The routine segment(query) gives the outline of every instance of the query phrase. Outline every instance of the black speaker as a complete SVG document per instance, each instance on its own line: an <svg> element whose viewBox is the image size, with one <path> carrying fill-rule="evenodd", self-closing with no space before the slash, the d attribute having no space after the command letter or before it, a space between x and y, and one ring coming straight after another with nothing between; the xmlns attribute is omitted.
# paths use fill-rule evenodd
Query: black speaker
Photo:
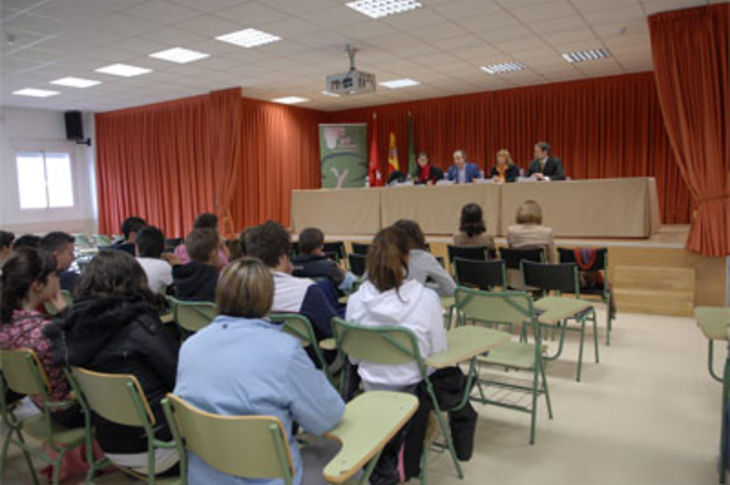
<svg viewBox="0 0 730 485"><path fill-rule="evenodd" d="M82 118L82 113L79 111L68 111L64 113L66 136L69 141L70 140L75 141L80 144L86 144L90 146L90 140L84 140L84 134Z"/></svg>

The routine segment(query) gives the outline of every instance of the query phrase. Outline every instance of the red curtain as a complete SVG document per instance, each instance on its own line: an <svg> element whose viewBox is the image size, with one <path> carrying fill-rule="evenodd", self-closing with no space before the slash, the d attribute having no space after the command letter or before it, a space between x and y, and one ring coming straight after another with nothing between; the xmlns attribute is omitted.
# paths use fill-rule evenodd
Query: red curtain
<svg viewBox="0 0 730 485"><path fill-rule="evenodd" d="M374 111L378 117L378 135L382 161L387 159L388 134L393 130L400 146L407 146L407 112L413 113L416 150L425 150L437 165L446 168L452 163L452 152L459 147L465 149L469 159L486 171L490 169L498 149L508 148L516 164L525 167L531 158L535 142L543 140L550 143L556 156L562 158L567 174L574 179L635 176L656 176L664 223L685 223L689 221L690 207L689 194L677 167L664 129L652 73L633 74L410 102L329 113L327 122L367 122Z"/></svg>
<svg viewBox="0 0 730 485"><path fill-rule="evenodd" d="M655 14L649 18L656 83L665 124L679 168L698 207L687 242L687 249L709 256L722 256L730 254L730 144L728 140L730 100L728 96L730 81L728 74L730 4L725 3L711 6Z"/></svg>

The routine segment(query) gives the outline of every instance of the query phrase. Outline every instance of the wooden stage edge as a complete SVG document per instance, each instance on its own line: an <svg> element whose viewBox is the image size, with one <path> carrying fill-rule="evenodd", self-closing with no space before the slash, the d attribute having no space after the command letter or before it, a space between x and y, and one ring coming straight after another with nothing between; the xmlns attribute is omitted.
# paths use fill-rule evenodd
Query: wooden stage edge
<svg viewBox="0 0 730 485"><path fill-rule="evenodd" d="M607 247L609 260L609 279L613 284L618 310L623 312L686 316L691 316L695 306L724 306L728 304L728 258L720 257L715 258L705 257L683 249L689 230L689 225L663 225L652 237L643 239L607 238L556 238L556 247ZM452 243L451 235L427 235L433 255L446 257L446 246ZM342 236L334 234L326 234L327 241L344 240L349 248L350 242L370 242L372 234ZM496 237L497 246L506 246L505 237Z"/></svg>

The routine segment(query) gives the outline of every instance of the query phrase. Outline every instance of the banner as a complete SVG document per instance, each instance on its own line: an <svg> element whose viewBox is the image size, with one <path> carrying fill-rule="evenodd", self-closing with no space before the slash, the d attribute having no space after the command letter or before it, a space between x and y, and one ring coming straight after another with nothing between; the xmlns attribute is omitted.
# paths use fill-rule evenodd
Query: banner
<svg viewBox="0 0 730 485"><path fill-rule="evenodd" d="M368 178L367 124L319 124L320 137L321 172L322 188L337 188L366 187Z"/></svg>

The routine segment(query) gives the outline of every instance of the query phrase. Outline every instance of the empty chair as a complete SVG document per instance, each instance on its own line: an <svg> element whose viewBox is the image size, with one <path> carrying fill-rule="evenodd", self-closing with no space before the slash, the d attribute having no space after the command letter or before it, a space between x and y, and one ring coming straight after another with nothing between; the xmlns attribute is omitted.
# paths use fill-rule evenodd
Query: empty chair
<svg viewBox="0 0 730 485"><path fill-rule="evenodd" d="M467 259L459 257L455 257L453 263L455 267L455 275L457 282L460 286L475 287L484 290L490 290L497 286L507 289L506 271L504 261L500 260L487 261Z"/></svg>
<svg viewBox="0 0 730 485"><path fill-rule="evenodd" d="M334 253L336 256L336 260L338 261L346 259L346 255L345 246L342 241L338 241L334 242L325 242L323 246L323 253Z"/></svg>
<svg viewBox="0 0 730 485"><path fill-rule="evenodd" d="M366 267L366 256L361 254L354 253L348 255L349 264L351 272L360 278L364 275Z"/></svg>
<svg viewBox="0 0 730 485"><path fill-rule="evenodd" d="M354 243L354 241L351 245L352 251L352 253L362 255L367 255L367 253L370 247L370 244L358 243Z"/></svg>
<svg viewBox="0 0 730 485"><path fill-rule="evenodd" d="M545 261L545 248L514 249L516 248L499 247L499 251L500 257L505 263L507 271L508 286L513 289L517 289L521 290L525 289L520 273L520 262L523 260L539 262Z"/></svg>

